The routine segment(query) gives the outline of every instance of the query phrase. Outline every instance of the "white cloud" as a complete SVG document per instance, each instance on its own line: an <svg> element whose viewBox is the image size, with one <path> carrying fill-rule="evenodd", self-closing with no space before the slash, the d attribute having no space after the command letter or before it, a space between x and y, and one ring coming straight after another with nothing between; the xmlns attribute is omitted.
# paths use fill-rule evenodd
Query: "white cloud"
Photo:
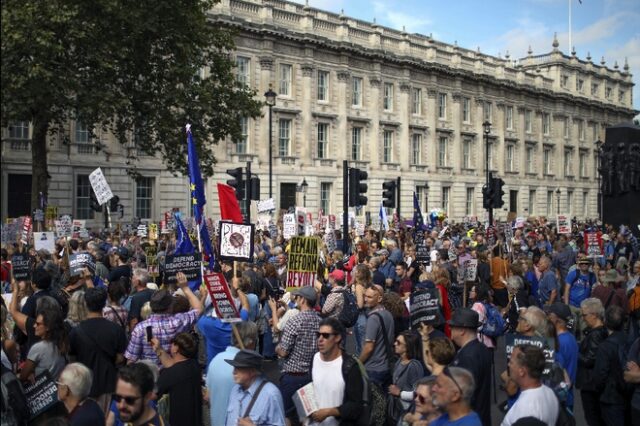
<svg viewBox="0 0 640 426"><path fill-rule="evenodd" d="M382 1L374 1L373 6L374 12L377 22L381 23L395 29L400 30L404 27L407 32L412 33L414 32L425 33L431 24L431 20L423 15L420 17L406 13L393 10L397 5L394 1L389 4Z"/></svg>

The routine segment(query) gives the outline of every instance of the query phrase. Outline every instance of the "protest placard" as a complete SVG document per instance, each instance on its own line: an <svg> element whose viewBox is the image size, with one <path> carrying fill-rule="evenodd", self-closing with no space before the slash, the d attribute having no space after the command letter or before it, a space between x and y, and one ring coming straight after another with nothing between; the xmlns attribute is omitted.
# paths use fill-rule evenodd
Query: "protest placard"
<svg viewBox="0 0 640 426"><path fill-rule="evenodd" d="M25 216L23 222L21 231L21 242L24 244L28 244L29 238L31 234L32 226L32 218L29 216Z"/></svg>
<svg viewBox="0 0 640 426"><path fill-rule="evenodd" d="M470 259L465 261L464 265L464 269L465 273L464 278L465 282L473 282L476 280L477 274L477 270L478 260L476 259Z"/></svg>
<svg viewBox="0 0 640 426"><path fill-rule="evenodd" d="M49 253L54 253L55 249L55 238L53 232L34 232L34 246L36 250L45 249L49 251Z"/></svg>
<svg viewBox="0 0 640 426"><path fill-rule="evenodd" d="M236 306L228 285L224 276L222 273L209 272L205 274L204 279L206 286L218 317L224 322L235 322L241 320Z"/></svg>
<svg viewBox="0 0 640 426"><path fill-rule="evenodd" d="M254 224L244 224L229 222L220 222L219 242L220 246L219 248L220 258L224 260L253 261L254 237Z"/></svg>
<svg viewBox="0 0 640 426"><path fill-rule="evenodd" d="M543 349L545 357L545 368L542 375L547 375L551 373L551 368L555 359L555 344L552 338L547 339L537 336L529 336L513 333L507 333L505 336L505 350L508 362L515 346L526 344L535 346Z"/></svg>
<svg viewBox="0 0 640 426"><path fill-rule="evenodd" d="M72 224L72 220L71 216L67 215L62 215L59 220L55 220L56 233L58 237L71 237L73 228Z"/></svg>
<svg viewBox="0 0 640 426"><path fill-rule="evenodd" d="M294 214L283 214L283 237L287 240L291 239L297 235L297 227L296 218Z"/></svg>
<svg viewBox="0 0 640 426"><path fill-rule="evenodd" d="M29 280L31 277L31 261L30 257L26 254L16 254L12 256L11 261L14 278L17 280Z"/></svg>
<svg viewBox="0 0 640 426"><path fill-rule="evenodd" d="M157 240L158 238L158 227L157 223L150 223L148 226L148 238L151 240Z"/></svg>
<svg viewBox="0 0 640 426"><path fill-rule="evenodd" d="M337 246L337 243L334 231L332 229L328 228L327 228L324 236L324 240L327 247L327 253L331 253L336 250Z"/></svg>
<svg viewBox="0 0 640 426"><path fill-rule="evenodd" d="M90 183L95 194L98 204L102 205L110 200L113 196L112 192L101 169L102 168L96 168L89 176Z"/></svg>
<svg viewBox="0 0 640 426"><path fill-rule="evenodd" d="M165 282L170 284L178 282L177 281L176 275L179 271L184 273L188 281L196 281L200 280L201 274L201 254L196 252L188 255L182 255L166 256L164 269L165 271Z"/></svg>
<svg viewBox="0 0 640 426"><path fill-rule="evenodd" d="M58 401L57 385L51 376L48 370L46 370L37 376L33 382L24 386L24 396L28 404L31 419L32 419L53 407Z"/></svg>
<svg viewBox="0 0 640 426"><path fill-rule="evenodd" d="M91 273L95 272L95 259L91 254L87 253L77 253L69 256L69 271L71 276L81 275L86 267Z"/></svg>
<svg viewBox="0 0 640 426"><path fill-rule="evenodd" d="M590 232L584 231L584 240L586 251L588 257L602 257L603 255L602 244L602 240L600 235L596 232Z"/></svg>
<svg viewBox="0 0 640 426"><path fill-rule="evenodd" d="M416 261L426 265L430 264L430 255L429 250L426 244L425 232L421 229L415 231L414 237L414 241L416 250Z"/></svg>
<svg viewBox="0 0 640 426"><path fill-rule="evenodd" d="M561 234L571 234L571 222L568 215L557 215L557 223L558 233Z"/></svg>
<svg viewBox="0 0 640 426"><path fill-rule="evenodd" d="M319 258L319 239L315 237L294 237L291 239L288 263L287 280L287 290L292 290L306 286L312 286L315 282Z"/></svg>
<svg viewBox="0 0 640 426"><path fill-rule="evenodd" d="M147 224L141 224L137 226L137 233L136 231L137 236L143 238L147 237L148 233L148 228Z"/></svg>
<svg viewBox="0 0 640 426"><path fill-rule="evenodd" d="M157 246L153 245L148 245L144 248L147 270L152 276L157 276L159 272L157 257Z"/></svg>
<svg viewBox="0 0 640 426"><path fill-rule="evenodd" d="M270 223L269 226L269 234L270 238L275 240L277 238L278 234L278 229L275 223Z"/></svg>
<svg viewBox="0 0 640 426"><path fill-rule="evenodd" d="M437 325L442 324L443 319L440 310L438 290L434 288L432 289L421 289L414 291L410 297L410 311L412 328L416 328L417 329L420 323L425 323L431 325Z"/></svg>
<svg viewBox="0 0 640 426"><path fill-rule="evenodd" d="M39 222L43 222L44 220L44 211L41 209L35 209L33 213L33 220Z"/></svg>
<svg viewBox="0 0 640 426"><path fill-rule="evenodd" d="M272 211L276 209L275 204L274 198L270 198L265 200L261 200L257 202L257 209L258 213L260 213Z"/></svg>

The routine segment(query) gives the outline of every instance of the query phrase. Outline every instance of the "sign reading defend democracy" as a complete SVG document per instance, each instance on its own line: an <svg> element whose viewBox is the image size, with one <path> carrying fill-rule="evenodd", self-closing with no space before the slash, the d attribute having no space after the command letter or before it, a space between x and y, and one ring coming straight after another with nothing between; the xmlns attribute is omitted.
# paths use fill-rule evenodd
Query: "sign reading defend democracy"
<svg viewBox="0 0 640 426"><path fill-rule="evenodd" d="M45 372L37 376L34 382L25 386L24 389L24 393L30 413L30 418L32 419L51 408L58 402L57 388L56 384L51 377L49 372L45 370Z"/></svg>
<svg viewBox="0 0 640 426"><path fill-rule="evenodd" d="M69 267L70 275L73 276L82 275L84 268L88 268L91 273L95 272L95 261L92 255L88 253L77 253L69 256Z"/></svg>
<svg viewBox="0 0 640 426"><path fill-rule="evenodd" d="M442 320L440 312L438 289L424 289L416 290L410 297L410 311L412 327L418 327L419 323L424 323L432 325L442 324Z"/></svg>
<svg viewBox="0 0 640 426"><path fill-rule="evenodd" d="M231 322L240 321L239 314L225 278L222 273L212 273L206 273L204 277L205 283L218 317L224 322Z"/></svg>
<svg viewBox="0 0 640 426"><path fill-rule="evenodd" d="M184 273L188 281L196 281L200 279L201 269L201 253L194 253L192 254L184 255L166 256L165 265L165 283L176 283L177 281L176 275L179 271Z"/></svg>
<svg viewBox="0 0 640 426"><path fill-rule="evenodd" d="M301 287L314 285L319 261L319 239L315 237L292 237L290 244L290 249L288 261L287 282L286 286L288 290L294 290Z"/></svg>
<svg viewBox="0 0 640 426"><path fill-rule="evenodd" d="M505 350L507 357L507 362L508 362L515 346L524 344L536 346L543 349L545 360L545 368L542 374L546 376L550 374L555 358L554 342L553 339L547 339L536 336L528 336L512 333L507 333L505 336Z"/></svg>
<svg viewBox="0 0 640 426"><path fill-rule="evenodd" d="M11 260L14 278L17 280L25 280L30 279L31 270L31 266L30 257L25 254L17 254L12 256Z"/></svg>

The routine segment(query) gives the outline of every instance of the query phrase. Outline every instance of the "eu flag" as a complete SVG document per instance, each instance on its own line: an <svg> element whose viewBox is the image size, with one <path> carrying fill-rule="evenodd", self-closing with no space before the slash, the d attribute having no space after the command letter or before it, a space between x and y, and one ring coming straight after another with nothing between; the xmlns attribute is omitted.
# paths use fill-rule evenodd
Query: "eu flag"
<svg viewBox="0 0 640 426"><path fill-rule="evenodd" d="M184 225L180 219L178 215L174 215L176 224L176 246L174 254L177 255L185 255L194 253L195 249L193 245L186 229Z"/></svg>
<svg viewBox="0 0 640 426"><path fill-rule="evenodd" d="M188 123L186 126L188 149L188 166L190 182L191 196L195 220L199 228L203 254L208 260L210 269L213 269L215 259L211 242L206 225L202 220L203 216L204 206L206 202L204 184L200 171L197 150L192 135L190 126Z"/></svg>
<svg viewBox="0 0 640 426"><path fill-rule="evenodd" d="M415 192L413 192L413 204L414 212L413 218L414 226L414 230L420 230L424 229L424 220L422 215L420 206Z"/></svg>

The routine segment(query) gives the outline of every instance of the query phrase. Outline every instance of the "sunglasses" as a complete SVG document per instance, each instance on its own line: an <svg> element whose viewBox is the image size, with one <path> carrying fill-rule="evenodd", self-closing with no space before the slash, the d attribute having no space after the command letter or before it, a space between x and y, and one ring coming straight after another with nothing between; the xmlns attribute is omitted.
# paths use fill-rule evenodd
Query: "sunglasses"
<svg viewBox="0 0 640 426"><path fill-rule="evenodd" d="M463 394L462 390L460 386L451 373L449 367L445 367L443 370L443 374L452 380L457 388L461 395Z"/></svg>
<svg viewBox="0 0 640 426"><path fill-rule="evenodd" d="M414 399L416 399L417 398L419 403L424 404L427 402L427 398L422 395L421 396L418 392L414 391Z"/></svg>
<svg viewBox="0 0 640 426"><path fill-rule="evenodd" d="M119 403L123 400L128 405L132 405L138 400L142 398L142 396L135 397L129 396L124 396L117 394L114 393L112 396L113 400L117 403Z"/></svg>
<svg viewBox="0 0 640 426"><path fill-rule="evenodd" d="M321 337L326 340L327 339L328 339L332 336L334 336L338 334L336 333L326 333L316 332L316 337L319 339Z"/></svg>

